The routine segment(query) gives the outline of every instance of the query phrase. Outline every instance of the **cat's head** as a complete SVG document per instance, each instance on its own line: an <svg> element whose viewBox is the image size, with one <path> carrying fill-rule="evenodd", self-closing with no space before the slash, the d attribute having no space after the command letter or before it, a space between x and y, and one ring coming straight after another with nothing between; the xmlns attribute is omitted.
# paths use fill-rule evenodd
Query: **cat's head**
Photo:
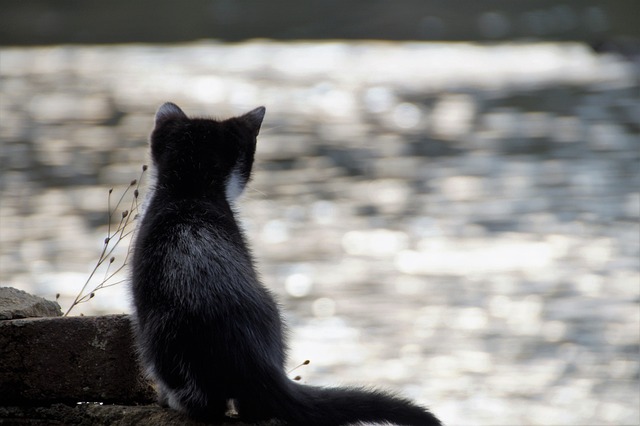
<svg viewBox="0 0 640 426"><path fill-rule="evenodd" d="M257 137L265 112L265 107L259 107L243 115L223 120L199 118L190 118L175 104L169 102L162 105L158 110L155 117L155 127L150 137L151 155L156 171L156 187L168 189L177 196L194 197L224 195L230 203L240 195L249 179L254 159Z"/></svg>

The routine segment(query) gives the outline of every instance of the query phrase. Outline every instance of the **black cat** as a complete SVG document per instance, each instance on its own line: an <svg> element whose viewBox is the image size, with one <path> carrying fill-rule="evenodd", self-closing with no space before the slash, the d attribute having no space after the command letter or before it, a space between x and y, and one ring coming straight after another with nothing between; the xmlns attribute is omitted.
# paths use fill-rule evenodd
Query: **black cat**
<svg viewBox="0 0 640 426"><path fill-rule="evenodd" d="M225 415L232 400L240 419L246 422L276 419L295 425L324 426L343 425L360 421L383 421L406 425L440 425L439 420L427 410L407 400L380 391L355 388L323 388L302 385L289 379L284 370L286 351L281 315L274 297L258 279L247 243L234 217L233 204L250 178L258 134L265 112L262 106L244 115L222 121L188 118L179 107L171 103L166 103L158 109L150 142L155 179L140 221L132 259L132 289L134 304L134 329L141 362L158 387L160 403L199 419L211 421L229 420Z"/></svg>

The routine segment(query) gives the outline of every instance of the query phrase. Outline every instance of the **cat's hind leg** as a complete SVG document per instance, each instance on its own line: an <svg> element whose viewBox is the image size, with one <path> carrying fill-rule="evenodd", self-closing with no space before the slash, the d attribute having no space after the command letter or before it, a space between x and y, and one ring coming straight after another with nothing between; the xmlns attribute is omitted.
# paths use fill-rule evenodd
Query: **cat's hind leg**
<svg viewBox="0 0 640 426"><path fill-rule="evenodd" d="M228 421L232 419L227 415L229 408L228 398L221 395L206 393L192 384L178 389L170 389L167 387L158 387L163 390L159 394L159 403L165 402L166 406L196 419L209 422L213 421L222 422L223 420Z"/></svg>

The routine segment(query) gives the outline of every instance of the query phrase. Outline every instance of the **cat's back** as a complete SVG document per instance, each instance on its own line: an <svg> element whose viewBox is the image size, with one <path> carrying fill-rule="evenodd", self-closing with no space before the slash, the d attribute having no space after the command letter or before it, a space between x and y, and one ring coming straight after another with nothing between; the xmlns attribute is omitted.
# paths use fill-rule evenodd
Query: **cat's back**
<svg viewBox="0 0 640 426"><path fill-rule="evenodd" d="M248 265L242 237L229 208L207 200L178 200L155 195L147 208L139 228L134 254L133 271L134 298L137 293L142 301L151 293L160 298L183 300L188 298L193 306L198 305L203 299L223 295L227 297L232 291L231 285L242 286L252 279L253 271Z"/></svg>

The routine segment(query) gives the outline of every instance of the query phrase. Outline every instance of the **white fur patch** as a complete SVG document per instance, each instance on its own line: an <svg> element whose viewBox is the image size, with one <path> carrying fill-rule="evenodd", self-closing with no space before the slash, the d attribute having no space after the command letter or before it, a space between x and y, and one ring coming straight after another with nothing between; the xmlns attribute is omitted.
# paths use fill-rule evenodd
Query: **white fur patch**
<svg viewBox="0 0 640 426"><path fill-rule="evenodd" d="M137 224L135 228L139 227L143 220L145 214L147 210L149 204L155 192L157 181L157 173L155 165L152 163L148 166L147 173L147 184L146 193L140 204L139 203L136 219Z"/></svg>
<svg viewBox="0 0 640 426"><path fill-rule="evenodd" d="M244 189L246 183L245 179L241 175L239 170L241 165L236 165L233 169L225 184L225 196L227 200L232 205L236 199L241 195Z"/></svg>

